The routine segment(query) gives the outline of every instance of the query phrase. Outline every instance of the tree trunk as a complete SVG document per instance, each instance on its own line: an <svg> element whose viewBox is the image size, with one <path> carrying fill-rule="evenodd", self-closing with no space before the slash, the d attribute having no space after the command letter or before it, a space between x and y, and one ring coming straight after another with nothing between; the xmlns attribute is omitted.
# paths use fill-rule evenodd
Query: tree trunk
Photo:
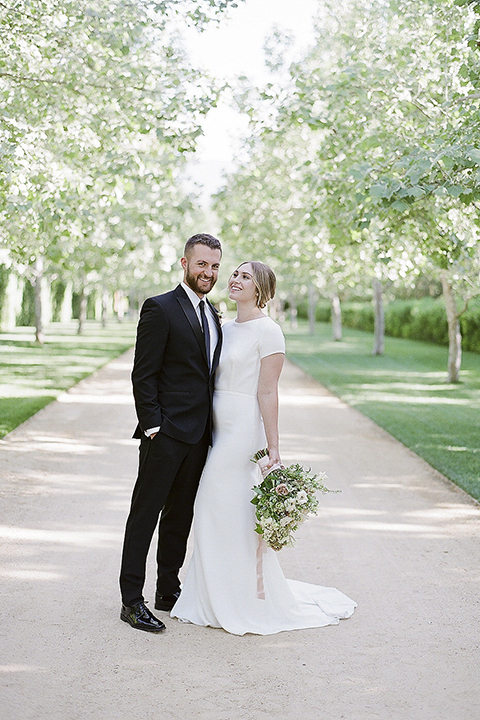
<svg viewBox="0 0 480 720"><path fill-rule="evenodd" d="M309 285L308 290L308 311L309 333L314 336L315 330L316 315L315 317L316 310L316 296L315 289L313 285Z"/></svg>
<svg viewBox="0 0 480 720"><path fill-rule="evenodd" d="M114 309L116 313L118 322L122 322L124 317L125 302L124 301L124 294L122 290L117 290L114 294Z"/></svg>
<svg viewBox="0 0 480 720"><path fill-rule="evenodd" d="M296 299L292 294L289 299L290 323L292 331L298 328Z"/></svg>
<svg viewBox="0 0 480 720"><path fill-rule="evenodd" d="M384 349L385 323L385 318L383 298L383 289L382 282L376 278L373 281L373 289L374 295L373 299L374 307L374 342L373 355L383 355Z"/></svg>
<svg viewBox="0 0 480 720"><path fill-rule="evenodd" d="M109 294L107 290L104 290L102 293L101 319L101 325L105 328L107 324L108 310Z"/></svg>
<svg viewBox="0 0 480 720"><path fill-rule="evenodd" d="M60 322L65 323L69 323L72 319L72 301L73 287L71 281L67 281L65 288L64 294L62 300L60 312Z"/></svg>
<svg viewBox="0 0 480 720"><path fill-rule="evenodd" d="M342 327L341 306L339 297L337 293L332 294L331 305L332 326L333 340L336 341L342 341Z"/></svg>
<svg viewBox="0 0 480 720"><path fill-rule="evenodd" d="M87 312L87 303L88 297L84 286L82 285L80 296L80 303L79 314L78 329L77 334L80 335L83 333L84 325L86 320Z"/></svg>
<svg viewBox="0 0 480 720"><path fill-rule="evenodd" d="M4 300L2 309L1 328L4 331L12 331L16 326L16 319L21 309L23 288L23 282L18 277L15 272L10 271L5 292Z"/></svg>
<svg viewBox="0 0 480 720"><path fill-rule="evenodd" d="M43 271L43 259L40 255L35 262L34 291L34 303L35 325L35 338L37 343L44 344L45 338L43 324L43 284L44 280Z"/></svg>
<svg viewBox="0 0 480 720"><path fill-rule="evenodd" d="M449 350L448 359L448 383L458 383L462 357L462 349L461 344L462 340L460 328L459 315L456 304L453 288L446 270L441 273L441 279L446 308L448 325Z"/></svg>

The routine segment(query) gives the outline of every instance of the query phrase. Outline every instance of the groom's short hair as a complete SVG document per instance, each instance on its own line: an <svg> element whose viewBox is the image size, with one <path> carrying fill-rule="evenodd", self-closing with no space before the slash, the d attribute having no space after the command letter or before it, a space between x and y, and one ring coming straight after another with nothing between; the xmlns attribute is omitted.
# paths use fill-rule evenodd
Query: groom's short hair
<svg viewBox="0 0 480 720"><path fill-rule="evenodd" d="M195 245L200 244L204 245L214 250L219 250L222 254L222 249L221 245L220 240L209 234L205 233L200 233L192 236L188 239L185 245L184 252L184 256L188 257L192 250Z"/></svg>

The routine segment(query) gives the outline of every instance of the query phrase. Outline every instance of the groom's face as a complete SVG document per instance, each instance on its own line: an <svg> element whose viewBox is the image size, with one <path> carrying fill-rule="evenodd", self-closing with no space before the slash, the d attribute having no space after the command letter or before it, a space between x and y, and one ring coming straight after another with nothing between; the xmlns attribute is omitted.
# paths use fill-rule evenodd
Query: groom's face
<svg viewBox="0 0 480 720"><path fill-rule="evenodd" d="M205 245L197 243L190 251L188 256L182 258L181 263L184 270L184 281L195 293L201 297L210 292L214 286L218 278L221 256L220 250L212 249Z"/></svg>

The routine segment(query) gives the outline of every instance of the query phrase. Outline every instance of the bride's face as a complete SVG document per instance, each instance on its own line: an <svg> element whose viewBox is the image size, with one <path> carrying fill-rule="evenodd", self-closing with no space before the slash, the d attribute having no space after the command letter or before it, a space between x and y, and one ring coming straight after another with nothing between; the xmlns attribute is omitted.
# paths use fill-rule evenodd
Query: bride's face
<svg viewBox="0 0 480 720"><path fill-rule="evenodd" d="M250 263L244 263L235 270L230 277L228 283L229 296L232 300L245 302L248 301L252 301L256 303L257 289L253 280L253 271Z"/></svg>

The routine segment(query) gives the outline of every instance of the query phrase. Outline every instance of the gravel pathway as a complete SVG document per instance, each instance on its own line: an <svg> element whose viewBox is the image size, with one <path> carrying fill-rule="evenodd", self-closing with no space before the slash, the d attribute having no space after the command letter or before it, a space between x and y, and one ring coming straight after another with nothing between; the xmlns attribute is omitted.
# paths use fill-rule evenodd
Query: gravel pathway
<svg viewBox="0 0 480 720"><path fill-rule="evenodd" d="M223 631L184 625L161 614L168 630L160 636L137 632L119 620L118 573L123 530L136 471L137 443L130 439L135 423L129 378L132 353L128 353L84 381L0 441L0 566L2 592L0 638L0 716L6 720L351 720L478 720L480 716L479 652L480 632L480 506L378 427L288 363L281 379L281 426L284 463L296 461L328 473L328 485L343 492L322 497L320 515L304 524L294 548L281 551L281 561L287 577L338 587L360 605L351 619L337 626L265 636L231 636ZM153 551L145 591L153 609L155 573Z"/></svg>

